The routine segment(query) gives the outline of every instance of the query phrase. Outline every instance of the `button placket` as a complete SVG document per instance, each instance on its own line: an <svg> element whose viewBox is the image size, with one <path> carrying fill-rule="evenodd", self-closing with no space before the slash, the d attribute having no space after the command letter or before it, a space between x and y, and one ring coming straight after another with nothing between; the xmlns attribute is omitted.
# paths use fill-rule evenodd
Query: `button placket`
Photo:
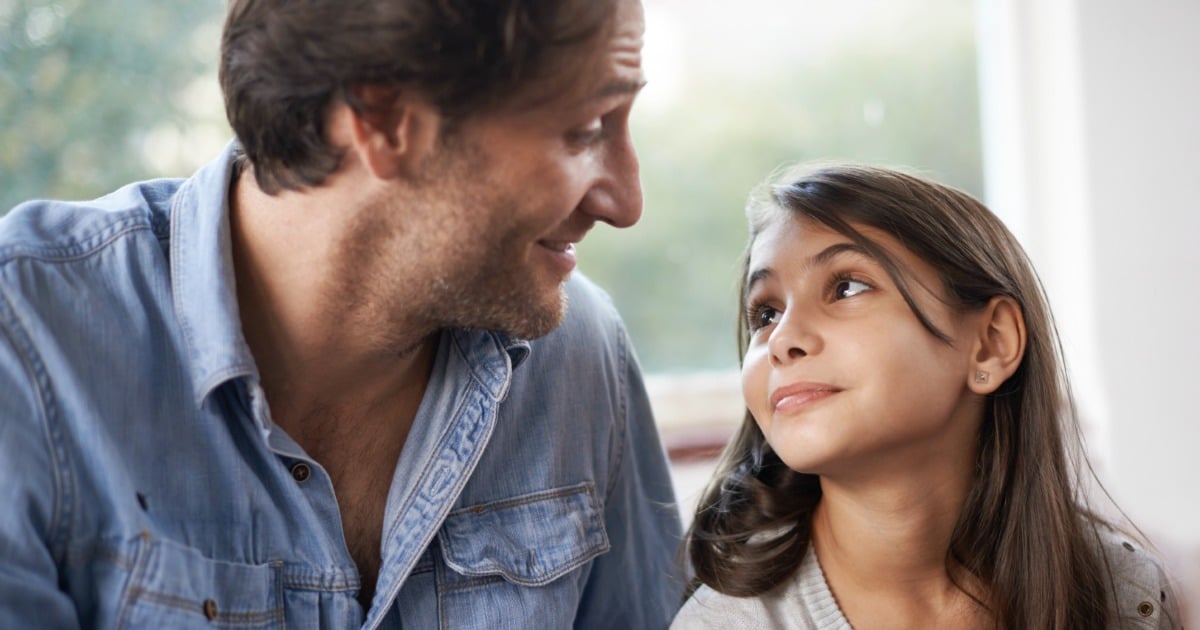
<svg viewBox="0 0 1200 630"><path fill-rule="evenodd" d="M307 481L311 476L311 469L305 462L297 462L291 467L290 472L294 480L300 483Z"/></svg>

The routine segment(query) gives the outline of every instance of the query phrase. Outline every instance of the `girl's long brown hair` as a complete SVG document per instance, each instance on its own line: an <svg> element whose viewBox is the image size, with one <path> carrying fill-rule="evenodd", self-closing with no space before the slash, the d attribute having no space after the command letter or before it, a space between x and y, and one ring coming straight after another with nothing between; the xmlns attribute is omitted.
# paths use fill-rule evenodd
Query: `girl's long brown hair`
<svg viewBox="0 0 1200 630"><path fill-rule="evenodd" d="M945 563L951 578L965 570L987 588L980 599L1001 628L1095 629L1107 627L1112 584L1096 540L1097 518L1090 513L1079 479L1088 472L1057 336L1040 283L1018 241L984 205L966 193L904 173L866 166L838 165L789 172L758 190L747 207L751 244L769 222L804 217L845 235L875 257L890 275L914 313L931 334L949 341L918 309L906 287L905 273L884 250L853 227L866 225L886 232L938 271L951 303L961 309L979 308L998 295L1010 296L1022 307L1028 343L1019 369L988 399L979 437L977 472L953 532ZM822 494L818 476L791 471L771 449L748 411L740 428L723 453L716 474L701 499L688 534L688 552L698 581L729 595L754 596L772 589L796 572L809 543L811 516ZM747 321L738 317L739 353L744 357L749 338ZM749 244L744 255L739 314L744 312Z"/></svg>

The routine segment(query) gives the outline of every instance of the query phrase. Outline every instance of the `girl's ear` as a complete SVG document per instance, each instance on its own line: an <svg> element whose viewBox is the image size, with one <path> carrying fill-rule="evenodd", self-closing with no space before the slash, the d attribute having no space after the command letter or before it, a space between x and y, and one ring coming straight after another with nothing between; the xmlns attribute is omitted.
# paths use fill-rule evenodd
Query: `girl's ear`
<svg viewBox="0 0 1200 630"><path fill-rule="evenodd" d="M980 318L975 337L970 372L967 376L968 387L977 394L985 395L993 392L1017 370L1023 357L1026 343L1026 331L1023 313L1019 304L1009 296L995 296L986 305Z"/></svg>
<svg viewBox="0 0 1200 630"><path fill-rule="evenodd" d="M361 104L361 108L353 108L345 103L337 104L330 118L331 134L350 152L354 153L373 175L380 179L406 178L416 173L428 152L435 148L440 118L435 108L426 100L408 92L394 87L366 86L353 87L354 95Z"/></svg>

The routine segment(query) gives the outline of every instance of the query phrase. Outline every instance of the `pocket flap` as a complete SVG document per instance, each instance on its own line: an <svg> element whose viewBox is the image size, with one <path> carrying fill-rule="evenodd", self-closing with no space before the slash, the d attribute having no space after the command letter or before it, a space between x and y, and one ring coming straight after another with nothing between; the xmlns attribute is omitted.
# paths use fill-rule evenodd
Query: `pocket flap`
<svg viewBox="0 0 1200 630"><path fill-rule="evenodd" d="M445 563L455 572L468 576L499 575L513 583L529 586L540 586L555 580L608 550L610 546L593 483L582 484L543 491L468 507L450 513L438 535Z"/></svg>
<svg viewBox="0 0 1200 630"><path fill-rule="evenodd" d="M285 619L281 595L282 563L251 565L219 561L205 557L197 550L163 539L146 540L146 553L143 566L131 586L133 609L128 616L133 627L189 627L213 623L224 626L245 627L261 627L281 625Z"/></svg>

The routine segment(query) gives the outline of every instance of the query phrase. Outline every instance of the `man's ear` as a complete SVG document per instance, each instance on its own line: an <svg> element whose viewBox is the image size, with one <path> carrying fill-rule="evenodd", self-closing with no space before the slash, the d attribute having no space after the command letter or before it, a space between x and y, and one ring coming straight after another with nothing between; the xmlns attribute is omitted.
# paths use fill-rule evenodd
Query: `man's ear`
<svg viewBox="0 0 1200 630"><path fill-rule="evenodd" d="M380 179L406 178L416 173L427 154L435 148L440 121L437 111L428 101L400 88L389 86L362 85L352 89L353 98L357 100L356 108L342 102L330 122L341 129L330 130L344 138L343 146L358 155L359 159L374 176Z"/></svg>
<svg viewBox="0 0 1200 630"><path fill-rule="evenodd" d="M971 370L967 377L968 387L976 393L984 395L992 393L1018 369L1024 354L1026 343L1026 327L1021 307L1012 297L1002 295L993 297L984 308L974 335Z"/></svg>

